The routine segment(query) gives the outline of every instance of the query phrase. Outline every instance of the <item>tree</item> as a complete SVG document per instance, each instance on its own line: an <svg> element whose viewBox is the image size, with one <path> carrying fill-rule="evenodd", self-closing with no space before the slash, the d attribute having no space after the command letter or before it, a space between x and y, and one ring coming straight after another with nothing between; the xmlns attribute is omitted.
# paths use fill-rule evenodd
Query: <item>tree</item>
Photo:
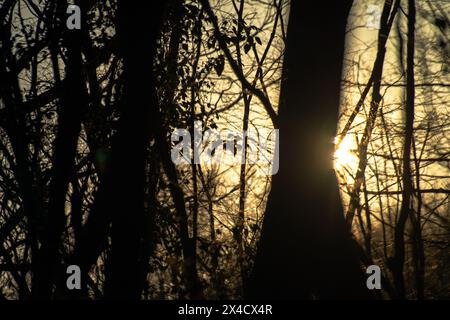
<svg viewBox="0 0 450 320"><path fill-rule="evenodd" d="M123 56L125 85L121 103L123 109L117 132L113 140L111 155L111 174L109 182L106 210L112 215L112 242L110 264L106 287L106 297L113 298L140 299L146 273L142 271L149 262L141 259L149 254L142 254L148 244L144 244L144 234L153 230L153 218L146 219L147 213L144 208L145 182L147 149L150 141L152 131L157 126L155 113L158 112L159 106L156 90L156 81L153 69L153 62L156 52L158 38L164 10L164 1L153 1L150 7L146 10L140 5L126 1L118 1L118 22L119 52ZM145 31L146 37L141 37L141 31Z"/></svg>
<svg viewBox="0 0 450 320"><path fill-rule="evenodd" d="M47 210L45 234L42 239L42 245L36 257L37 263L33 293L34 297L41 299L48 299L52 293L52 286L55 281L54 275L59 273L61 237L64 229L65 219L65 200L68 187L72 174L75 169L75 164L78 140L81 128L82 113L86 110L86 94L81 73L82 66L81 45L81 32L77 30L68 31L64 39L64 44L67 48L67 56L66 74L61 101L58 110L59 119L53 159L52 176L50 186L49 205ZM59 3L53 3L49 4L59 15L64 11L64 7ZM56 29L61 28L61 21L53 16L53 24Z"/></svg>
<svg viewBox="0 0 450 320"><path fill-rule="evenodd" d="M406 223L409 217L414 217L411 213L411 200L414 187L411 176L411 149L413 141L415 98L414 60L415 40L415 29L416 9L414 0L408 0L408 32L407 55L407 76L405 122L405 133L403 153L403 164L402 183L403 187L401 209L395 231L395 249L393 259L393 270L394 282L398 291L399 298L405 298L405 288L403 271L404 267L405 254L404 233ZM418 295L419 299L423 297L423 275L421 272L417 277ZM419 225L415 222L413 222L414 233L416 237L420 235L421 224L419 219Z"/></svg>
<svg viewBox="0 0 450 320"><path fill-rule="evenodd" d="M280 147L280 168L278 174L273 177L253 274L249 282L247 296L255 298L369 298L358 260L352 247L350 232L346 227L339 197L338 188L332 162L334 136L336 131L346 20L353 1L342 1L324 6L319 2L292 1L291 4L279 109Z"/></svg>

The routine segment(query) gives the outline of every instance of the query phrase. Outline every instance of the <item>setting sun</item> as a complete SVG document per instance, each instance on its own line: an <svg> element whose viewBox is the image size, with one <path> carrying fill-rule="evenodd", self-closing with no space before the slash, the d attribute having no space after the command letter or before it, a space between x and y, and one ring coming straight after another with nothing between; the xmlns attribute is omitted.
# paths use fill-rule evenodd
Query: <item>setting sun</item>
<svg viewBox="0 0 450 320"><path fill-rule="evenodd" d="M334 165L336 170L343 171L344 168L350 169L356 167L358 162L358 158L355 153L356 151L356 147L355 143L348 134L340 143L334 154ZM336 145L338 140L336 139Z"/></svg>

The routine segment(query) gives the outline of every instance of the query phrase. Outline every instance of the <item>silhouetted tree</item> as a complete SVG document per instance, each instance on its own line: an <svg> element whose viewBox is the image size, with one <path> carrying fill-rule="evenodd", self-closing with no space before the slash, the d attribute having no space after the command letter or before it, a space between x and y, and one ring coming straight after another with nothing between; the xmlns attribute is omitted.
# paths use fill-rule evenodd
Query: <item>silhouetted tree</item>
<svg viewBox="0 0 450 320"><path fill-rule="evenodd" d="M411 202L414 186L412 181L411 168L411 151L413 140L415 105L415 85L414 72L415 38L415 29L416 9L414 0L408 0L408 20L407 55L406 78L407 84L406 88L405 133L403 152L403 162L402 183L403 187L401 208L397 224L395 229L394 254L392 261L392 266L395 286L396 286L398 297L404 299L405 297L404 271L405 252L404 233L407 220L413 217L411 213ZM423 275L418 275L417 280L419 298L423 297L423 287L422 283ZM419 223L413 221L414 234L417 236L421 227Z"/></svg>
<svg viewBox="0 0 450 320"><path fill-rule="evenodd" d="M352 247L350 231L346 227L332 162L334 148L333 139L336 132L346 22L352 1L329 2L325 7L321 2L292 1L290 11L279 111L280 145L280 168L278 174L273 177L272 188L270 192L253 274L249 282L247 296L253 298L369 298L360 265Z"/></svg>
<svg viewBox="0 0 450 320"><path fill-rule="evenodd" d="M157 41L164 13L164 1L153 1L148 8L143 8L141 4L133 3L129 1L118 1L118 24L119 54L123 57L124 71L124 83L121 105L123 109L116 133L113 139L111 154L111 168L106 209L112 217L112 244L109 270L106 281L106 298L140 299L145 277L142 273L144 267L149 261L142 261L144 247L144 233L152 231L154 220L144 217L149 214L144 207L146 164L147 152L152 132L156 125L155 112L159 109L156 91L156 80L153 68L153 63L157 48Z"/></svg>

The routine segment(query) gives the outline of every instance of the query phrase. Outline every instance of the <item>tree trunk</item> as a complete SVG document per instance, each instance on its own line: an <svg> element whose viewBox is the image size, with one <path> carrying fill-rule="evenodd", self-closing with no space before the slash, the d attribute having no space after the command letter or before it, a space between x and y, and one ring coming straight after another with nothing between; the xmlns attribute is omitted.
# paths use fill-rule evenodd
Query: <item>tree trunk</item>
<svg viewBox="0 0 450 320"><path fill-rule="evenodd" d="M156 53L156 46L164 10L164 1L153 1L148 10L137 4L129 1L118 1L118 34L120 46L120 53L123 57L124 71L124 89L122 103L122 112L117 132L113 139L111 159L111 171L107 210L112 216L112 243L110 272L106 282L106 298L136 299L140 298L143 286L141 270L143 264L142 257L142 250L149 244L143 245L144 228L152 226L146 226L144 222L152 224L146 217L144 205L146 158L152 131L155 126L154 110L158 110L158 101L156 93L156 81L153 70L153 59Z"/></svg>
<svg viewBox="0 0 450 320"><path fill-rule="evenodd" d="M362 106L365 96L364 96L372 86L372 94L369 114L366 123L361 141L358 147L359 162L354 184L350 196L350 201L346 216L347 224L351 229L355 212L360 205L360 194L365 172L367 165L367 152L382 98L381 91L381 84L383 73L383 69L386 51L386 45L389 34L401 0L396 0L394 4L391 0L386 0L383 9L378 36L377 52L371 76L367 85L355 110L358 111L358 107ZM343 139L352 121L349 120L343 133L339 138ZM357 116L354 111L350 117Z"/></svg>
<svg viewBox="0 0 450 320"><path fill-rule="evenodd" d="M66 73L61 101L58 111L58 127L52 163L52 178L50 184L48 215L44 221L45 227L45 234L42 240L42 244L37 257L37 267L35 273L35 280L33 284L33 295L40 299L49 299L52 294L52 287L55 280L55 274L59 274L61 259L59 255L59 251L61 244L61 238L66 222L65 207L68 185L73 175L79 134L81 129L81 117L86 105L86 94L82 75L81 32L77 30L69 30L64 43L67 48L67 56ZM55 5L56 15L62 14L64 6Z"/></svg>
<svg viewBox="0 0 450 320"><path fill-rule="evenodd" d="M413 184L411 174L411 149L413 137L413 133L415 100L414 59L415 17L416 13L414 0L408 0L408 32L407 55L407 67L406 74L407 78L406 97L405 126L405 137L403 151L403 165L402 182L403 186L402 195L402 202L398 221L395 228L394 243L394 254L392 262L393 264L392 268L395 287L399 298L405 299L405 288L403 272L405 256L405 252L404 233L407 220L411 213L411 204L413 188ZM420 289L422 279L418 278L419 282L417 284ZM417 230L414 230L414 234L417 234Z"/></svg>
<svg viewBox="0 0 450 320"><path fill-rule="evenodd" d="M343 58L346 22L352 1L331 2L324 6L321 2L301 1L292 1L291 5L279 110L280 138L280 170L273 178L272 188L270 192L253 274L248 284L247 296L251 298L323 298L366 298L370 297L365 285L365 281L352 246L350 234L346 226L341 205L336 177L333 168L332 157L334 149L333 140L337 129L341 73Z"/></svg>

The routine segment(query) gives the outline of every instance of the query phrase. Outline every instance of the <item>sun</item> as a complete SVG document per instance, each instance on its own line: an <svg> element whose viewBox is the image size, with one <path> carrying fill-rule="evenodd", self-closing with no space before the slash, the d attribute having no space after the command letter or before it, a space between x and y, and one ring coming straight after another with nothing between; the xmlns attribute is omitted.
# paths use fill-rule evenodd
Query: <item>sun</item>
<svg viewBox="0 0 450 320"><path fill-rule="evenodd" d="M335 150L334 157L334 166L336 170L341 171L345 171L345 169L352 171L358 164L358 158L355 153L356 149L356 143L351 138L348 134L340 143L338 148ZM338 141L336 137L335 143Z"/></svg>

